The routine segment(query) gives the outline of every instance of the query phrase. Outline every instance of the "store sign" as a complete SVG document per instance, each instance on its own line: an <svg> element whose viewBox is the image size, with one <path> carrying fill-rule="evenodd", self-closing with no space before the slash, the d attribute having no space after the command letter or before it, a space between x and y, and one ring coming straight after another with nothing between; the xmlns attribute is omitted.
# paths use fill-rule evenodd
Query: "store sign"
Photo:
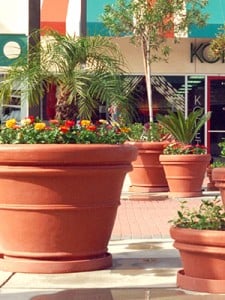
<svg viewBox="0 0 225 300"><path fill-rule="evenodd" d="M223 64L225 62L224 59L225 58L215 58L210 54L209 49L210 43L208 42L204 42L206 43L201 43L196 45L195 43L191 43L190 48L190 60L192 64L196 59L202 63L208 63L212 64L217 62L221 59Z"/></svg>

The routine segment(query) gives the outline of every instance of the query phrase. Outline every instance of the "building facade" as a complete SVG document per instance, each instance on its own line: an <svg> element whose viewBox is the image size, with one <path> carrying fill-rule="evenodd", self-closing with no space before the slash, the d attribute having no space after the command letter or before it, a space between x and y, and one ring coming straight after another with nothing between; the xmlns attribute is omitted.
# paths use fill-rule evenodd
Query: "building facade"
<svg viewBox="0 0 225 300"><path fill-rule="evenodd" d="M205 27L201 29L193 28L187 37L181 39L178 44L174 44L172 39L168 41L172 49L167 63L161 62L153 64L152 69L153 98L154 114L164 113L169 109L181 109L187 114L198 107L202 107L207 111L212 111L212 118L197 138L199 142L204 143L210 150L213 156L217 156L219 152L217 144L225 135L225 62L211 57L208 51L209 44L225 21L225 9L224 0L210 0L206 9L209 14L209 18ZM41 28L49 27L71 35L107 35L107 32L100 20L100 16L103 12L104 4L113 4L115 0L21 0L0 0L0 54L0 66L7 66L23 51L28 51L28 34L38 22ZM141 49L132 45L127 37L115 38L127 62L130 75L144 77ZM144 90L139 100L139 116L142 121L147 120L148 111L146 94ZM31 5L35 2L40 4L40 15L32 10ZM141 83L145 89L144 78ZM23 109L25 114L27 109Z"/></svg>

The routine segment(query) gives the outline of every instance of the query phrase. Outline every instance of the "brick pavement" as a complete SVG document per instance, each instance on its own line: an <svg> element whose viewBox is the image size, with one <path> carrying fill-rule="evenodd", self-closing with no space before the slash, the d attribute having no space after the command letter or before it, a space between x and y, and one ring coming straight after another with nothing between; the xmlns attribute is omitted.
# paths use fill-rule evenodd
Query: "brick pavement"
<svg viewBox="0 0 225 300"><path fill-rule="evenodd" d="M170 225L167 220L173 219L176 215L177 210L180 206L179 199L170 199L167 197L167 193L153 193L139 194L124 192L126 193L122 193L121 204L118 209L118 212L111 238L113 240L119 239L154 238L170 238L169 233L169 229ZM193 207L199 205L201 199L209 198L213 198L220 193L218 192L203 192L202 197L191 198L187 199L189 205Z"/></svg>

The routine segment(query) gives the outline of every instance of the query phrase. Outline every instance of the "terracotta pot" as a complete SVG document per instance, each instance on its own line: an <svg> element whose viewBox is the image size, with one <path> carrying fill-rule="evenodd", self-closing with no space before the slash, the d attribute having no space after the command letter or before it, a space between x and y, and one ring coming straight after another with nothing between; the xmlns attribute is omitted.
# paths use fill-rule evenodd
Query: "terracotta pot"
<svg viewBox="0 0 225 300"><path fill-rule="evenodd" d="M210 191L215 191L219 189L215 186L215 182L212 178L212 172L213 168L209 166L207 168L207 175L209 183L208 181L207 186L207 190Z"/></svg>
<svg viewBox="0 0 225 300"><path fill-rule="evenodd" d="M111 235L120 199L120 195L125 174L132 169L131 163L136 157L136 148L130 145L0 145L0 152L0 270L15 272L56 273L95 270L110 267L112 263L112 257L107 251L107 245Z"/></svg>
<svg viewBox="0 0 225 300"><path fill-rule="evenodd" d="M198 197L202 195L202 186L206 171L207 166L209 165L210 159L210 155L208 154L196 155L192 154L182 155L166 155L162 154L159 159L164 168L165 173L166 177L169 187L169 197Z"/></svg>
<svg viewBox="0 0 225 300"><path fill-rule="evenodd" d="M221 167L217 168L213 168L212 173L212 180L214 181L215 185L215 187L219 189L222 200L224 206L225 208L225 167Z"/></svg>
<svg viewBox="0 0 225 300"><path fill-rule="evenodd" d="M177 276L177 283L178 287L189 290L201 292L216 293L225 293L225 231L203 230L190 229L171 227L170 230L170 234L174 241L174 247L179 250L183 267L183 270L179 270Z"/></svg>
<svg viewBox="0 0 225 300"><path fill-rule="evenodd" d="M168 186L164 171L162 166L159 161L159 155L163 153L163 149L165 148L166 142L127 142L133 145L137 148L138 152L137 159L132 163L133 171L129 173L131 184L130 191L145 192L159 192L168 191Z"/></svg>

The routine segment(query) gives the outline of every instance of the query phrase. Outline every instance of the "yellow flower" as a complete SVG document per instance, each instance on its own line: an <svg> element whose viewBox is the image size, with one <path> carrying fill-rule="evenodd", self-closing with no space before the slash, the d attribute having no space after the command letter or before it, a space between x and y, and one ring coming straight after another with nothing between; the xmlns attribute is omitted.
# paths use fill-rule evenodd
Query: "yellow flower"
<svg viewBox="0 0 225 300"><path fill-rule="evenodd" d="M7 119L5 126L8 128L13 128L16 124L16 120L14 119L9 119L8 121Z"/></svg>
<svg viewBox="0 0 225 300"><path fill-rule="evenodd" d="M90 125L91 122L88 120L81 120L81 123L80 123L82 127L86 127Z"/></svg>
<svg viewBox="0 0 225 300"><path fill-rule="evenodd" d="M35 130L40 131L45 129L46 128L46 124L42 122L38 122L40 123L35 123L34 128Z"/></svg>
<svg viewBox="0 0 225 300"><path fill-rule="evenodd" d="M131 130L131 129L127 127L124 127L120 128L121 132L125 133L129 133Z"/></svg>

